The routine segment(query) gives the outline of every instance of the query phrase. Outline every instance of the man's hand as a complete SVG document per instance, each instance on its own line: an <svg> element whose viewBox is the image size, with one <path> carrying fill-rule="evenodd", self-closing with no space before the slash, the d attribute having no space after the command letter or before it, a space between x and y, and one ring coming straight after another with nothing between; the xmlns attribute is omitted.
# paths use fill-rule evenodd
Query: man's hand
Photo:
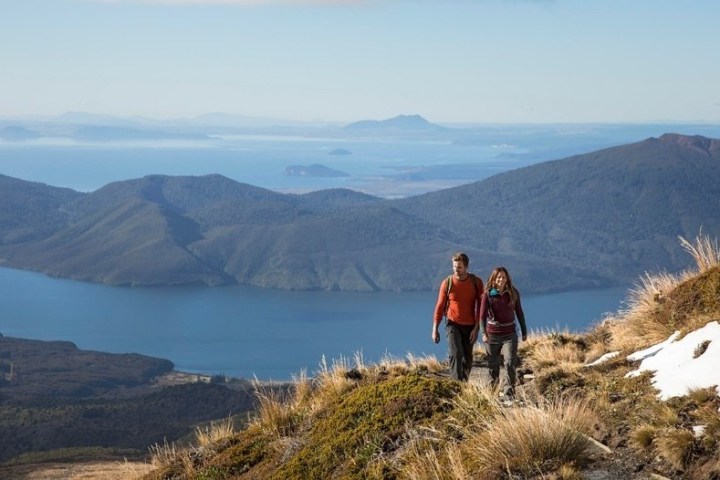
<svg viewBox="0 0 720 480"><path fill-rule="evenodd" d="M471 332L469 340L470 340L470 343L475 343L478 337L479 330L476 326Z"/></svg>
<svg viewBox="0 0 720 480"><path fill-rule="evenodd" d="M437 326L438 325L434 325L432 331L431 337L433 342L437 344L440 340L440 335Z"/></svg>
<svg viewBox="0 0 720 480"><path fill-rule="evenodd" d="M488 341L488 335L485 333L483 333L482 337L482 341L485 343L489 342Z"/></svg>

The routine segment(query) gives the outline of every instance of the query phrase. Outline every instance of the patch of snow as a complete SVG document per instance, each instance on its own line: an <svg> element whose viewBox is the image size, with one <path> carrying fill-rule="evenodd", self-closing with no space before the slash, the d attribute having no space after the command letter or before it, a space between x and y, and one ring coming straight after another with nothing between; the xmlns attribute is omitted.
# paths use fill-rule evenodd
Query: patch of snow
<svg viewBox="0 0 720 480"><path fill-rule="evenodd" d="M642 360L648 357L651 357L656 354L674 341L680 334L680 332L676 330L669 338L663 342L632 354L626 358L630 361L637 361Z"/></svg>
<svg viewBox="0 0 720 480"><path fill-rule="evenodd" d="M673 397L686 395L692 389L716 387L716 391L720 396L720 323L713 321L701 328L688 334L679 341L675 341L680 332L676 332L664 342L644 350L635 353L627 357L630 361L642 360L637 370L632 371L626 376L636 376L645 371L654 371L652 383L659 391L659 396L663 401ZM697 349L705 342L709 342L705 351L698 357L694 359Z"/></svg>
<svg viewBox="0 0 720 480"><path fill-rule="evenodd" d="M702 437L704 435L706 427L705 425L700 425L696 426L693 426L692 429L696 438Z"/></svg>
<svg viewBox="0 0 720 480"><path fill-rule="evenodd" d="M589 367L598 365L603 363L617 356L621 352L617 351L613 351L615 352L610 352L603 355L599 358L592 362L584 365L585 367Z"/></svg>

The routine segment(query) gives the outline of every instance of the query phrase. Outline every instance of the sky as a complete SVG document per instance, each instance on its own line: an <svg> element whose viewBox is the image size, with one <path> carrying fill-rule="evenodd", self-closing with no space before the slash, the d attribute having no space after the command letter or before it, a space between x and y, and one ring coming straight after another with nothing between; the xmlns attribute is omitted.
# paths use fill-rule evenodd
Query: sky
<svg viewBox="0 0 720 480"><path fill-rule="evenodd" d="M416 113L436 123L720 122L720 27L720 1L711 0L415 0L0 0L0 116L49 115L77 112L158 118L185 118L215 112L249 116L315 121L346 122Z"/></svg>

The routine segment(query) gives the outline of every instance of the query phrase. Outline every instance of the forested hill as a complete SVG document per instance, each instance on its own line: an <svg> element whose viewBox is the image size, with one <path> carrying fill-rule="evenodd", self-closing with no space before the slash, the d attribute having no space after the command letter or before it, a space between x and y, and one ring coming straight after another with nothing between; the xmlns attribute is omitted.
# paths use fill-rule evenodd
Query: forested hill
<svg viewBox="0 0 720 480"><path fill-rule="evenodd" d="M348 190L331 190L302 195L287 195L239 183L218 175L199 177L152 176L110 184L86 194L0 176L0 261L9 266L45 272L52 275L117 285L244 284L291 289L331 289L360 291L433 289L448 269L450 253L463 249L471 255L471 270L485 277L496 263L508 266L525 292L628 284L646 271L683 269L687 261L677 242L678 234L692 239L700 229L712 237L720 236L720 217L715 213L720 202L720 140L669 134L657 138L510 171L476 183L400 200L384 200Z"/></svg>

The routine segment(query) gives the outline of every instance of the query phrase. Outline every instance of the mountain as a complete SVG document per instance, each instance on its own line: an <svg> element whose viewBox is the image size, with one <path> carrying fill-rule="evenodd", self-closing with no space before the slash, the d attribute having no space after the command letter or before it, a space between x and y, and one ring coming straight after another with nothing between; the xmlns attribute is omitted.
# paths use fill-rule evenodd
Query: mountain
<svg viewBox="0 0 720 480"><path fill-rule="evenodd" d="M402 132L440 132L451 131L451 129L434 124L428 121L420 115L400 115L389 119L377 121L378 120L366 120L350 123L344 127L344 131L363 132L393 132L397 133Z"/></svg>
<svg viewBox="0 0 720 480"><path fill-rule="evenodd" d="M667 134L660 137L518 169L463 186L399 200L384 200L341 189L302 195L287 195L236 182L216 174L202 177L153 176L110 184L94 192L84 194L0 176L0 258L7 266L35 270L58 276L116 285L245 284L276 288L363 291L432 290L448 269L450 253L460 249L469 252L472 270L484 278L495 265L506 265L525 293L630 284L642 272L683 269L689 260L677 243L677 236L693 237L701 230L712 236L720 236L720 218L712 214L720 201L720 141L704 137Z"/></svg>
<svg viewBox="0 0 720 480"><path fill-rule="evenodd" d="M538 282L565 287L563 279L569 274L585 281L588 286L596 282L598 286L617 282L630 283L640 273L665 269L676 271L685 267L688 259L678 247L677 236L693 237L701 229L712 236L720 236L720 218L713 214L720 199L720 140L667 134L640 142L535 165L504 173L480 182L397 201L397 208L431 223L451 225L457 244L474 246L481 255L504 255L513 259L511 269ZM545 263L544 271L530 271L530 261ZM470 212L456 206L460 198L465 205L477 206Z"/></svg>
<svg viewBox="0 0 720 480"><path fill-rule="evenodd" d="M22 126L12 125L8 125L0 129L0 139L11 142L18 141L24 141L38 138L40 136L35 132Z"/></svg>
<svg viewBox="0 0 720 480"><path fill-rule="evenodd" d="M65 226L67 222L67 215L62 210L62 205L83 196L82 194L66 188L58 188L35 182L29 182L0 175L0 245L7 244L15 244L40 240Z"/></svg>

